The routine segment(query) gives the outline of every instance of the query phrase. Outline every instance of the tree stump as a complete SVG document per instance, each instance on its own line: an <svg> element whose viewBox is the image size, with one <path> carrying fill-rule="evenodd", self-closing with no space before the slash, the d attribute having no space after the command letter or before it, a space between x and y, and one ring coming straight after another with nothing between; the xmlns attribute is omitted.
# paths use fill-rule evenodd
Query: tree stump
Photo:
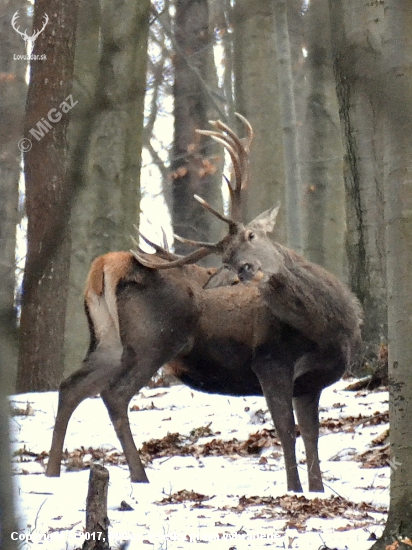
<svg viewBox="0 0 412 550"><path fill-rule="evenodd" d="M90 473L87 499L86 504L86 526L85 539L82 550L109 550L109 545L108 528L109 522L107 516L107 500L109 477L109 471L104 467L96 464L91 466Z"/></svg>

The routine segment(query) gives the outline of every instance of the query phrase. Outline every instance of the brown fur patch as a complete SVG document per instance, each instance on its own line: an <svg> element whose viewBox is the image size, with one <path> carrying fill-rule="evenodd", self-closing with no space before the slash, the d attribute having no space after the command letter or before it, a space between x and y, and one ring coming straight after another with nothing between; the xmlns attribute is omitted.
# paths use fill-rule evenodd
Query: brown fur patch
<svg viewBox="0 0 412 550"><path fill-rule="evenodd" d="M116 285L119 280L126 278L130 273L133 265L134 257L130 252L111 252L96 258L93 262L86 280L85 292L86 300L89 292L92 292L101 297L104 291L104 272L109 273L112 281L116 281Z"/></svg>

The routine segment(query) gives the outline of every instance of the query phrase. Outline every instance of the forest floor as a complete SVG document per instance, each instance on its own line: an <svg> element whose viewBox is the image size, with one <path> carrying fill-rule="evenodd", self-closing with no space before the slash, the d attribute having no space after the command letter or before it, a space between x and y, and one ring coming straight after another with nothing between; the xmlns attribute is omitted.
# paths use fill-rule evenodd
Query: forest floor
<svg viewBox="0 0 412 550"><path fill-rule="evenodd" d="M319 447L326 492L322 495L306 492L302 495L287 492L282 450L277 439L263 398L236 398L195 392L184 386L145 389L132 400L129 415L135 440L145 462L150 484L130 484L126 463L103 403L99 398L88 399L79 406L71 419L65 443L65 457L61 478L46 478L44 474L57 406L57 392L12 396L11 403L13 417L11 421L13 465L20 536L27 535L19 547L49 550L70 550L82 547L84 537L86 500L90 462L98 462L107 466L110 476L108 495L109 537L111 548L170 550L201 548L216 550L242 550L248 548L274 548L312 550L367 550L383 531L389 499L388 392L383 388L373 391L347 391L349 380L344 380L323 391L320 404L321 430ZM302 441L298 436L298 456L301 480L306 484L306 467ZM121 546L124 540L130 540L130 545Z"/></svg>

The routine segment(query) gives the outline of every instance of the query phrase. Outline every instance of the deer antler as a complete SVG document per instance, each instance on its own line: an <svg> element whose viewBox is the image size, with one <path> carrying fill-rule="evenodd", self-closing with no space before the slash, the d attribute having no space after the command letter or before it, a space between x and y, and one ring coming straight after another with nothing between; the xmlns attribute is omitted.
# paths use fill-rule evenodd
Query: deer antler
<svg viewBox="0 0 412 550"><path fill-rule="evenodd" d="M228 151L232 161L235 178L235 184L233 188L229 181L226 177L231 199L231 212L233 221L237 223L242 221L241 199L242 191L247 185L249 176L249 156L250 148L253 138L253 130L247 119L238 113L235 113L236 117L246 126L247 138L239 138L235 132L228 126L220 120L208 122L219 131L201 130L196 130L197 133L210 137L217 142L222 144ZM204 201L203 206L207 208L216 215L214 211Z"/></svg>
<svg viewBox="0 0 412 550"><path fill-rule="evenodd" d="M192 246L199 246L200 248L185 256L180 256L173 255L165 249L151 242L136 229L141 236L149 245L153 246L158 254L157 259L161 258L164 262L152 261L142 254L141 250L130 250L134 256L142 265L154 269L169 269L193 263L213 253L222 254L234 235L238 234L243 227L241 211L241 200L242 190L246 187L249 174L249 151L253 136L253 131L251 125L242 115L235 113L246 127L247 138L239 138L235 132L220 120L210 121L211 125L220 131L200 130L195 130L200 134L210 137L216 141L223 144L230 154L235 174L235 187L226 179L230 191L232 211L232 217L228 218L217 211L198 195L193 196L204 208L229 225L229 234L216 243L210 243L190 240L174 235L176 239Z"/></svg>
<svg viewBox="0 0 412 550"><path fill-rule="evenodd" d="M169 269L183 266L188 264L193 263L211 254L213 252L208 249L203 247L195 251L190 254L175 260L167 261L167 259L165 263L161 262L154 262L144 257L140 251L130 250L133 255L140 263L146 267L157 270L164 269Z"/></svg>
<svg viewBox="0 0 412 550"><path fill-rule="evenodd" d="M215 245L210 245L206 243L203 247L186 256L180 256L172 253L165 247L158 245L150 240L134 225L135 230L138 234L147 244L155 249L156 254L150 254L157 260L153 261L147 257L146 253L140 248L138 243L134 237L130 236L132 242L136 248L136 250L131 249L130 251L137 260L144 266L154 269L169 269L185 265L190 263L194 263L199 260L215 251L213 247L219 246L219 242ZM166 263L156 261L159 260L157 259L165 260Z"/></svg>

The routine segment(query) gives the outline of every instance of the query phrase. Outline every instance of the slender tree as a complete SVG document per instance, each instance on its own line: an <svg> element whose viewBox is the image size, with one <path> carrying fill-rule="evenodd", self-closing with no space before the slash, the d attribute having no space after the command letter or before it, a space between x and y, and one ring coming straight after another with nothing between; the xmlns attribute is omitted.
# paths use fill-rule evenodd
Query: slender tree
<svg viewBox="0 0 412 550"><path fill-rule="evenodd" d="M26 109L25 132L26 148L32 147L25 155L26 207L28 219L28 248L23 285L23 301L21 319L21 343L16 387L18 392L55 389L60 381L63 371L64 323L66 307L70 253L70 242L68 226L72 194L71 181L67 177L67 131L71 108L75 108L75 99L70 99L74 60L75 34L77 15L77 2L50 0L38 0L34 6L33 29L41 29L47 16L49 20L44 30L35 41L33 55L40 56L31 62L29 88Z"/></svg>
<svg viewBox="0 0 412 550"><path fill-rule="evenodd" d="M84 0L80 4L78 38L75 61L75 79L73 94L79 101L79 108L73 115L70 131L70 169L78 190L71 219L72 251L65 349L66 368L68 372L77 368L85 353L88 335L87 324L83 310L83 287L92 258L109 251L129 249L129 236L139 219L140 193L140 172L143 126L143 110L146 84L147 46L150 4L149 0L139 1L129 0L118 7L108 1L103 2Z"/></svg>
<svg viewBox="0 0 412 550"><path fill-rule="evenodd" d="M285 171L285 203L287 211L287 225L288 245L302 253L302 187L297 134L296 108L292 68L292 60L288 20L288 5L286 0L279 0L273 3L275 15L276 43L278 62L279 97L283 134L283 151Z"/></svg>
<svg viewBox="0 0 412 550"><path fill-rule="evenodd" d="M19 221L19 188L21 153L18 144L23 135L24 111L27 88L25 80L26 62L15 57L25 53L25 43L22 38L11 26L13 14L18 13L18 22L22 28L28 28L30 24L25 4L16 0L10 0L4 3L4 15L0 20L0 154L1 158L0 169L0 277L2 283L0 287L0 320L2 359L9 376L8 388L14 386L17 363L18 346L16 309L14 305L14 297L16 282L16 267L15 263L16 243L16 227Z"/></svg>
<svg viewBox="0 0 412 550"><path fill-rule="evenodd" d="M14 0L10 0L2 3L3 12L0 21L0 155L0 278L2 282L0 286L0 439L2 443L0 447L0 545L3 550L17 549L17 542L12 540L10 534L18 529L14 515L13 488L11 473L9 435L9 408L8 396L14 386L18 351L16 310L14 306L14 294L16 282L15 271L16 227L19 217L19 189L21 152L17 146L23 133L25 99L27 88L25 81L26 64L24 60L16 59L16 55L25 54L25 44L20 35L13 30L11 23L13 15L18 11L20 25L26 28L30 27L27 15L27 4Z"/></svg>
<svg viewBox="0 0 412 550"><path fill-rule="evenodd" d="M244 214L245 220L250 220L263 211L281 201L283 207L280 212L276 227L276 239L286 243L285 179L281 111L279 100L278 71L278 58L276 44L274 1L268 0L253 2L246 0L238 0L235 4L232 16L234 35L234 60L233 64L235 85L235 100L236 110L248 118L254 128L255 136L251 151L251 186L246 201Z"/></svg>
<svg viewBox="0 0 412 550"><path fill-rule="evenodd" d="M301 43L300 62L296 64L299 71L304 73L305 79L299 78L299 87L304 95L304 108L299 121L300 156L303 189L302 195L304 224L303 239L304 255L310 260L321 265L341 277L343 277L345 225L345 206L343 172L343 149L340 129L338 105L333 71L328 0L318 0L309 4L307 11L301 17ZM305 58L301 52L305 47Z"/></svg>
<svg viewBox="0 0 412 550"><path fill-rule="evenodd" d="M412 250L411 246L412 238L412 146L410 137L412 133L412 108L410 98L412 86L412 6L408 0L387 0L375 20L379 28L380 41L375 44L380 54L377 59L377 70L372 89L382 95L380 115L383 119L382 141L384 154L383 158L386 252L389 343L389 392L391 473L389 514L384 532L380 540L373 546L374 550L385 550L391 542L398 541L398 548L408 548L400 541L412 539L412 442L410 426L412 407L411 365L412 361L412 303L410 298L412 294Z"/></svg>
<svg viewBox="0 0 412 550"><path fill-rule="evenodd" d="M381 35L384 22L383 4L371 2L364 5L354 0L329 0L335 73L345 154L344 171L347 202L347 244L349 283L361 301L365 311L364 340L367 359L376 364L381 343L387 340L386 273L384 248L383 195L383 137L384 133L382 111L384 103L381 86L376 86L376 77L380 69L379 63L382 52Z"/></svg>
<svg viewBox="0 0 412 550"><path fill-rule="evenodd" d="M213 65L213 35L209 26L208 0L177 0L174 21L173 46L175 51L174 64L174 137L172 159L172 172L173 224L175 232L186 237L198 240L214 240L221 227L204 209L193 200L193 194L199 194L211 204L216 206L221 202L220 185L220 178L216 176L218 166L212 158L216 153L216 147L209 139L196 133L195 129L204 129L208 127L208 120L216 118L220 108L214 97L216 77ZM187 246L176 242L176 252L187 253Z"/></svg>

